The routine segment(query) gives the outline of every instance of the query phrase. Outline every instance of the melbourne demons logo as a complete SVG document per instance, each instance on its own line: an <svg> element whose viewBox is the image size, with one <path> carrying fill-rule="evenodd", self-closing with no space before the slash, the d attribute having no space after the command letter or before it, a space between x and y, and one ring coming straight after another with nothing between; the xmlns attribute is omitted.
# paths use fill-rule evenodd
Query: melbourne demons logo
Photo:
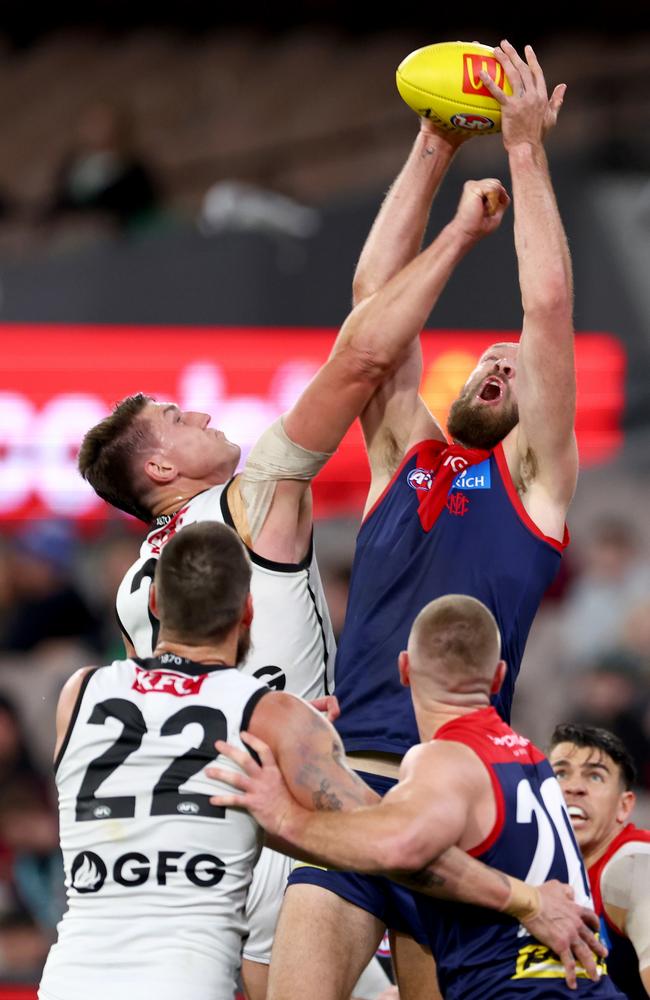
<svg viewBox="0 0 650 1000"><path fill-rule="evenodd" d="M446 506L449 513L455 516L463 516L467 513L470 503L469 499L463 493L457 492L449 494L446 502Z"/></svg>
<svg viewBox="0 0 650 1000"><path fill-rule="evenodd" d="M415 468L408 473L407 482L410 487L415 490L422 489L426 491L430 491L433 484L433 476L431 472L427 470L419 468Z"/></svg>
<svg viewBox="0 0 650 1000"><path fill-rule="evenodd" d="M463 76L462 93L474 95L492 96L479 74L482 70L493 80L500 89L504 90L505 74L503 67L496 58L479 54L463 53Z"/></svg>

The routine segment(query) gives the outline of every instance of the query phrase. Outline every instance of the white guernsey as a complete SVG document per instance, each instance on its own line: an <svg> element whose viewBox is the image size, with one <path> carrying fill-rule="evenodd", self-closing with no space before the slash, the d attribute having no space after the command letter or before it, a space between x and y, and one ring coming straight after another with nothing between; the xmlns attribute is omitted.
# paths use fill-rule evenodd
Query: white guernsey
<svg viewBox="0 0 650 1000"><path fill-rule="evenodd" d="M215 758L214 741L227 733L236 745L258 699L269 690L260 681L223 666L199 664L169 653L143 661L126 660L89 671L84 677L56 763L60 813L60 832L69 904L44 970L39 996L43 1000L140 1000L147 995L162 1000L196 997L229 998L234 995L244 933L246 895L261 842L257 825L242 812L214 808L207 799L212 789L202 771Z"/></svg>

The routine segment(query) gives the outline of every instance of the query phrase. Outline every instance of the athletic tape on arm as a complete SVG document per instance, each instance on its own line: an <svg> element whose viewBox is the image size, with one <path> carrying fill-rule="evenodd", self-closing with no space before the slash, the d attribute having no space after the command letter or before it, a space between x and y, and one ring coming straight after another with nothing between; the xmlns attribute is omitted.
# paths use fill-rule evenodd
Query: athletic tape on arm
<svg viewBox="0 0 650 1000"><path fill-rule="evenodd" d="M617 907L626 911L625 933L635 948L641 969L650 966L650 843L630 842L622 847L605 867L601 877L601 891L604 904Z"/></svg>
<svg viewBox="0 0 650 1000"><path fill-rule="evenodd" d="M239 492L245 506L251 541L255 541L265 521L273 499L277 482L283 480L311 481L325 464L332 454L307 450L294 442L286 435L281 416L265 431L249 453L245 467L239 480Z"/></svg>

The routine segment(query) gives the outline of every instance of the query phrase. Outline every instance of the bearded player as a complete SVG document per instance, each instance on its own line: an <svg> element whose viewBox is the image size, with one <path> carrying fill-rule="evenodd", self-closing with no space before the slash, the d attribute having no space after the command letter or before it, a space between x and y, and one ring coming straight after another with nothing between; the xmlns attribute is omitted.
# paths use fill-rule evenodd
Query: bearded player
<svg viewBox="0 0 650 1000"><path fill-rule="evenodd" d="M549 101L543 73L530 46L524 61L506 41L495 51L514 88L509 98L485 74L481 77L502 106L502 137L510 166L515 211L514 232L524 316L520 343L498 343L485 352L450 410L448 439L419 396L421 353L415 344L395 375L377 391L361 416L373 477L356 549L347 615L336 663L336 688L342 712L337 727L353 765L382 794L397 779L401 757L419 739L412 706L393 669L417 611L432 599L451 592L470 594L485 603L496 617L509 670L494 705L507 721L527 635L543 594L555 576L567 538L565 518L575 487L578 461L574 432L575 394L571 261L543 147L543 137L556 120L566 89L558 86ZM365 879L303 866L292 871L275 944L271 996L291 1000L298 997L298 981L307 993L322 982L332 961L362 967L384 925L427 943L408 895ZM356 302L368 302L416 254L425 230L431 200L454 151L448 140L426 125L382 207L361 257L354 284ZM430 996L431 973L415 948L400 962L398 947L397 969L402 997ZM345 928L352 919L359 928L353 945ZM305 983L303 971L308 960L313 980Z"/></svg>
<svg viewBox="0 0 650 1000"><path fill-rule="evenodd" d="M640 829L629 821L635 804L635 795L632 789L635 779L635 768L630 755L618 737L608 731L586 725L569 723L557 726L553 733L549 757L564 795L575 834L587 865L595 908L601 919L602 934L609 950L607 966L612 979L630 1000L645 1000L650 994L650 831Z"/></svg>
<svg viewBox="0 0 650 1000"><path fill-rule="evenodd" d="M244 669L258 678L310 700L332 690L334 644L312 546L312 505L310 483L380 384L396 370L404 353L415 340L454 267L479 240L497 229L510 200L498 180L466 183L456 215L437 240L412 263L354 309L340 331L331 356L289 411L264 433L248 457L242 475L234 476L241 450L210 426L210 417L140 395L123 400L112 415L88 432L80 449L79 469L102 499L152 524L138 561L126 575L118 591L117 608L128 651L149 657L156 645L159 624L149 607L148 596L157 560L166 543L180 528L209 518L231 524L248 546L253 566L252 593L256 611L252 633L252 651ZM256 870L247 905L251 931L244 952L243 978L250 1000L263 1000L266 994L266 976L276 919L288 872L286 857L264 851Z"/></svg>

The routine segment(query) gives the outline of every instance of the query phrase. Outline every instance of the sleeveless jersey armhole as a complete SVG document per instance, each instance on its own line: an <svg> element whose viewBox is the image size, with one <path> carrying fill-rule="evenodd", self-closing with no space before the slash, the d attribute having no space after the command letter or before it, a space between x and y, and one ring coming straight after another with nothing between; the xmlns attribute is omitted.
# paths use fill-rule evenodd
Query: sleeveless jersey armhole
<svg viewBox="0 0 650 1000"><path fill-rule="evenodd" d="M400 475L408 461L429 441L437 441L437 439L424 439L411 447L404 455L393 475L371 507L363 518L362 525L366 523L377 509ZM447 445L443 442L439 441L442 450Z"/></svg>
<svg viewBox="0 0 650 1000"><path fill-rule="evenodd" d="M479 844L466 852L473 857L478 857L485 853L495 844L503 829L505 818L505 804L503 790L493 767L474 746L470 746L488 773L491 783L494 796L496 812L494 823L490 832Z"/></svg>
<svg viewBox="0 0 650 1000"><path fill-rule="evenodd" d="M313 558L313 527L310 536L310 540L307 552L303 559L296 563L283 563L270 560L254 552L241 538L238 533L228 504L227 495L235 477L225 485L220 497L220 505L224 523L234 530L244 545L251 561L261 567L278 572L294 573L309 569Z"/></svg>
<svg viewBox="0 0 650 1000"><path fill-rule="evenodd" d="M135 650L135 645L132 639L124 625L121 619L116 605L114 609L115 617L119 628L121 633L128 641Z"/></svg>
<svg viewBox="0 0 650 1000"><path fill-rule="evenodd" d="M251 696L245 706L242 715L240 730L248 730L253 713L256 707L264 696L272 692L268 686L264 686L255 691ZM244 743L244 745L257 764L262 764L259 755L251 747Z"/></svg>
<svg viewBox="0 0 650 1000"><path fill-rule="evenodd" d="M80 711L82 701L89 682L92 677L101 667L94 667L86 674L81 683L77 698L73 708L66 732L65 736L60 749L54 761L53 768L55 774L56 774L67 748L77 719Z"/></svg>
<svg viewBox="0 0 650 1000"><path fill-rule="evenodd" d="M525 509L511 476L502 443L500 441L493 450L495 460L503 486L514 510L525 527L535 536L560 553L569 545L570 537L568 527L565 522L563 537L561 541L545 534L535 523Z"/></svg>

